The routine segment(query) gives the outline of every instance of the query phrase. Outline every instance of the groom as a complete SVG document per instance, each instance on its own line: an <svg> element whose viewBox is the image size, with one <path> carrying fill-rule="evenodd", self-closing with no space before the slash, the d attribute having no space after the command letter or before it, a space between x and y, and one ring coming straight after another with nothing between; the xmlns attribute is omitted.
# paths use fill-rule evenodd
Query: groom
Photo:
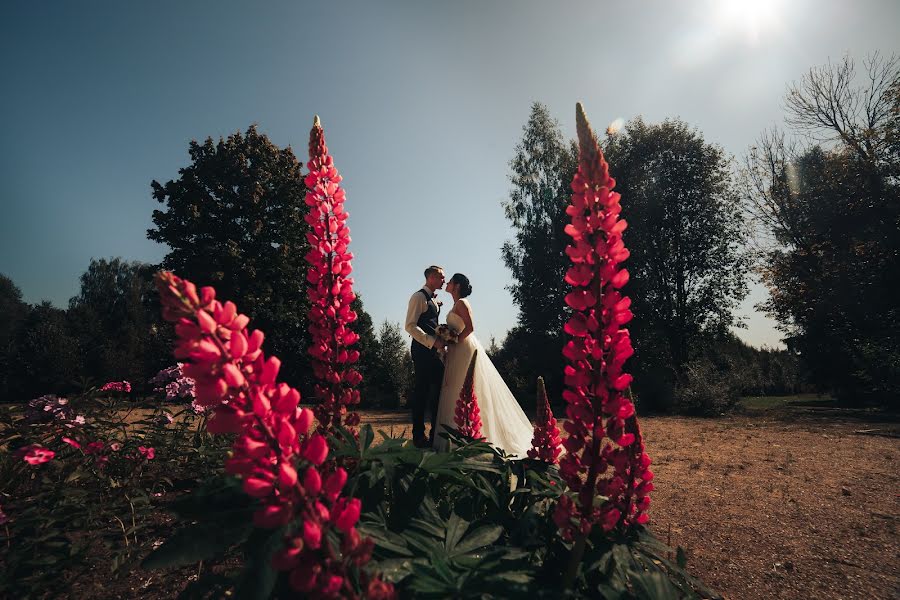
<svg viewBox="0 0 900 600"><path fill-rule="evenodd" d="M440 389L442 383L444 367L437 353L441 343L435 336L440 308L439 304L435 301L436 291L443 287L445 279L443 269L438 266L432 265L425 270L425 285L414 293L409 300L405 329L413 338L411 352L415 373L415 383L411 400L413 427L413 441L415 446L419 448L431 447L436 434L435 427ZM431 423L430 438L425 437L424 413L427 405L431 414Z"/></svg>

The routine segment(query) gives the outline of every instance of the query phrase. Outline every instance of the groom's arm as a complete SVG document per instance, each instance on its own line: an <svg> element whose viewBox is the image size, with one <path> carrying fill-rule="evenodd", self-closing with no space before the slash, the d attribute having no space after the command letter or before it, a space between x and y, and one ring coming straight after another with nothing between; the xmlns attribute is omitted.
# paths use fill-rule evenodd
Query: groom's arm
<svg viewBox="0 0 900 600"><path fill-rule="evenodd" d="M436 338L428 334L418 326L418 318L427 310L427 304L422 293L417 292L410 298L405 326L405 330L418 342L428 348L432 348L435 342Z"/></svg>

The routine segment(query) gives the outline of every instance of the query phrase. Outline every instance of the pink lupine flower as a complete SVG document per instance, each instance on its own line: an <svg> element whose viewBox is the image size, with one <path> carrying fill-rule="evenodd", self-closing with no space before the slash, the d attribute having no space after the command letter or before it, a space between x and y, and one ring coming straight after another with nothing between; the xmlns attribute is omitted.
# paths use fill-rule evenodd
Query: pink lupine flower
<svg viewBox="0 0 900 600"><path fill-rule="evenodd" d="M48 462L54 458L55 452L36 444L32 444L19 450L19 456L26 462L33 466L36 466Z"/></svg>
<svg viewBox="0 0 900 600"><path fill-rule="evenodd" d="M374 541L362 539L355 528L359 515L358 504L338 496L348 475L338 466L322 484L322 466L330 453L326 437L312 428L313 413L299 406L300 392L276 380L281 362L275 357L266 357L262 351L263 332L246 330L249 319L238 313L235 304L216 301L214 288L206 287L198 291L194 284L165 271L155 276L166 319L176 323L176 357L189 360L182 371L196 382L196 401L213 412L207 428L212 434L237 433L225 471L242 479L244 491L261 502L252 520L258 527L275 528L293 523L286 534L284 547L273 556L273 567L289 572L288 581L294 590L316 596L355 597L353 580L364 587L378 578L361 571L358 579L346 577L351 566L360 567L368 561ZM323 536L331 531L341 539L341 555L335 555Z"/></svg>
<svg viewBox="0 0 900 600"><path fill-rule="evenodd" d="M633 378L624 371L624 363L633 353L629 332L624 326L631 320L630 299L618 291L628 282L628 271L619 265L630 255L621 238L627 224L621 217L620 195L613 191L616 182L609 175L608 166L579 103L575 112L579 142L579 167L572 183L573 196L566 211L572 221L564 230L573 240L565 251L573 263L565 279L574 288L565 298L573 313L564 328L570 338L563 352L569 363L565 370L567 421L564 426L568 435L563 444L567 451L560 461L560 472L578 501L564 496L556 507L554 518L566 539L578 538L582 552L584 538L597 523L607 532L616 527L645 522L652 476L632 403L624 393ZM598 494L609 498L598 507L593 500Z"/></svg>
<svg viewBox="0 0 900 600"><path fill-rule="evenodd" d="M328 151L320 122L317 116L310 132L308 174L304 180L308 190L305 199L309 211L305 218L311 229L307 236L311 247L305 259L311 265L307 273L308 295L310 300L309 325L312 341L309 351L316 380L315 393L320 402L314 410L321 429L327 431L342 425L354 427L359 423L359 415L347 409L359 403L359 392L356 388L362 380L360 373L350 367L359 360L359 351L352 347L360 337L349 327L358 317L350 307L354 298L351 261L353 257L348 248L351 239L346 221L349 213L344 209L345 193L340 184L342 179Z"/></svg>
<svg viewBox="0 0 900 600"><path fill-rule="evenodd" d="M460 434L482 440L480 412L476 395L474 389L474 373L477 351L474 352L467 371L467 373L456 406L454 420Z"/></svg>
<svg viewBox="0 0 900 600"><path fill-rule="evenodd" d="M537 415L532 443L532 447L528 452L529 458L540 460L550 464L556 464L561 450L560 431L557 426L557 422L553 415L546 392L543 377L538 377L538 384Z"/></svg>

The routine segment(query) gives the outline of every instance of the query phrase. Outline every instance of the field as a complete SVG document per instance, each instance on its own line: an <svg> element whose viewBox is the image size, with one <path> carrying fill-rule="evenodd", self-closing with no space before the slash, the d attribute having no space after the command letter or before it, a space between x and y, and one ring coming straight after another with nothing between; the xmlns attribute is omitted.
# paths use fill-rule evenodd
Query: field
<svg viewBox="0 0 900 600"><path fill-rule="evenodd" d="M900 422L894 415L839 408L817 399L746 399L739 414L713 419L643 416L641 422L656 475L650 525L658 539L686 549L689 571L730 600L774 598L808 599L900 598L900 540L896 534L900 511ZM163 578L159 574L138 569L111 580L104 566L110 558L101 550L92 561L96 568L69 587L70 598L175 598L195 577L197 566L183 568ZM409 418L405 412L366 411L361 420L393 436L408 434ZM154 537L164 538L172 520L162 512L152 528ZM128 414L128 421L141 417L140 408Z"/></svg>
<svg viewBox="0 0 900 600"><path fill-rule="evenodd" d="M656 475L651 526L657 537L687 550L689 570L725 597L734 600L773 598L807 599L900 598L900 539L896 533L900 511L900 423L883 415L838 408L814 399L747 399L741 415L712 419L676 417L644 417L641 421ZM362 420L398 433L405 427L407 416L394 413L367 413Z"/></svg>

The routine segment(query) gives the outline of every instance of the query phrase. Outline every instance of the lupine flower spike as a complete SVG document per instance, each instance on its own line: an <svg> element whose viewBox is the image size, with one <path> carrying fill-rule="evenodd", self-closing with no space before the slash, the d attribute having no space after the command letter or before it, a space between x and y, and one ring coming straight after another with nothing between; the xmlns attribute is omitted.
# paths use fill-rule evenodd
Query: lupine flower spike
<svg viewBox="0 0 900 600"><path fill-rule="evenodd" d="M476 395L474 389L474 372L478 351L473 354L456 406L455 413L455 423L460 434L476 439L482 439L480 412Z"/></svg>
<svg viewBox="0 0 900 600"><path fill-rule="evenodd" d="M185 376L195 379L197 401L215 410L207 428L213 434L236 433L231 457L226 460L225 471L242 479L244 492L261 502L252 519L257 527L277 528L288 524L284 547L273 556L273 567L286 572L292 589L312 597L358 598L351 569L369 562L373 546L372 540L362 538L355 527L360 515L360 500L340 496L348 475L342 468L331 469L325 477L320 469L330 452L326 437L312 429L313 413L299 406L300 392L276 380L281 362L274 356L266 358L261 349L264 336L260 330L248 331L248 317L239 313L233 302L217 302L213 287L197 289L193 283L163 271L155 276L166 320L174 322L177 338L175 358L191 361L183 369ZM357 583L372 596L374 590L388 598L394 592L391 586L361 571ZM341 542L339 550L324 540L327 532L333 532ZM150 459L154 450L144 448L141 454Z"/></svg>
<svg viewBox="0 0 900 600"><path fill-rule="evenodd" d="M360 373L350 367L359 360L359 351L352 348L359 336L348 327L358 318L350 305L354 299L351 258L348 247L351 240L346 222L348 214L344 207L345 193L339 184L342 179L328 151L319 119L317 115L310 133L308 174L304 181L309 191L304 199L310 210L305 218L311 229L307 236L311 248L305 258L310 265L308 272L308 294L311 304L309 329L312 335L312 344L309 351L316 380L315 393L320 402L314 410L320 429L326 432L342 425L354 427L359 423L359 415L346 409L359 403L359 391L354 389L362 380Z"/></svg>
<svg viewBox="0 0 900 600"><path fill-rule="evenodd" d="M575 110L579 147L579 166L572 183L573 196L566 211L572 221L564 229L573 241L565 250L573 263L565 278L573 289L564 299L573 312L564 330L571 337L562 352L569 363L565 368L566 431L568 435L563 443L566 451L560 462L560 472L577 498L562 496L553 516L565 539L577 539L573 562L593 526L598 523L605 531L647 521L648 493L652 488L649 457L644 452L633 404L625 394L633 378L624 371L624 363L633 353L629 332L624 326L632 319L630 300L619 291L628 281L628 271L619 265L630 256L621 238L627 224L621 217L620 195L613 191L615 183L580 103ZM597 495L609 498L601 504L594 501Z"/></svg>
<svg viewBox="0 0 900 600"><path fill-rule="evenodd" d="M561 449L560 431L551 409L547 395L543 378L538 376L537 385L537 415L532 443L532 447L528 452L528 457L552 464L557 464Z"/></svg>

